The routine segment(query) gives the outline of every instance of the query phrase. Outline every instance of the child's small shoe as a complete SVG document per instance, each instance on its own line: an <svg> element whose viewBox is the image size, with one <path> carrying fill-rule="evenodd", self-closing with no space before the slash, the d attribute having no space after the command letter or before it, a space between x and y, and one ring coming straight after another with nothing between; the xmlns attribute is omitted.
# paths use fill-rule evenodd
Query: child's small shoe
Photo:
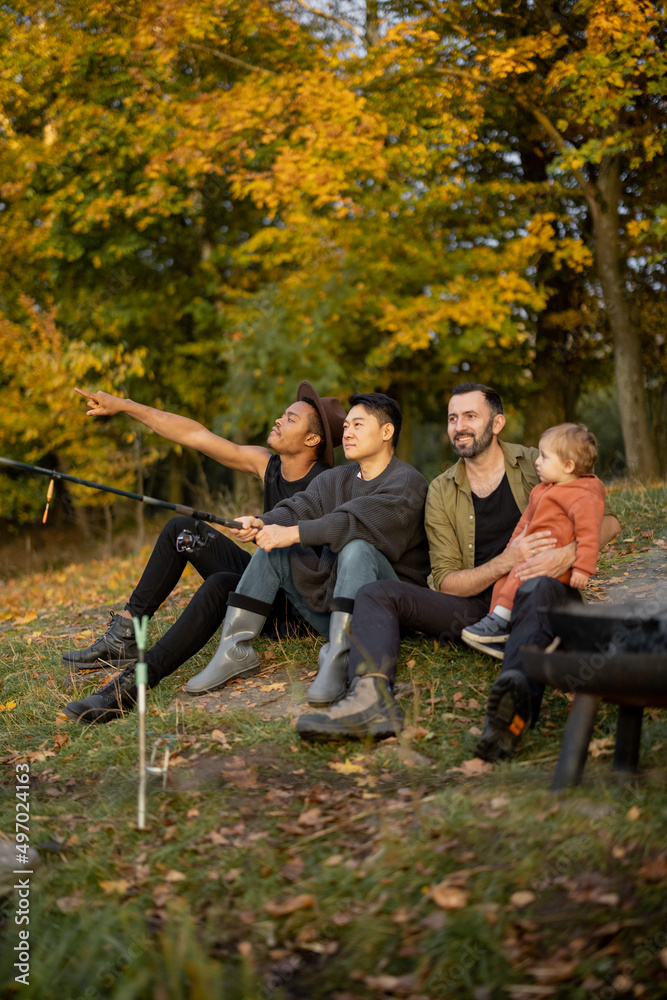
<svg viewBox="0 0 667 1000"><path fill-rule="evenodd" d="M462 630L461 636L463 640L469 644L493 644L507 641L510 630L510 622L492 612L480 621Z"/></svg>

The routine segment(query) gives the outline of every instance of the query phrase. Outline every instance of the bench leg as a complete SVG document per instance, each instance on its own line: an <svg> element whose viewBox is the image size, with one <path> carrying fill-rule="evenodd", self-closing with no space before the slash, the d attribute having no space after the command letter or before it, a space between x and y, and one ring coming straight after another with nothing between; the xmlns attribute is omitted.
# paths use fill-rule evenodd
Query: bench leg
<svg viewBox="0 0 667 1000"><path fill-rule="evenodd" d="M602 697L585 693L576 693L563 738L559 758L551 787L554 792L580 783L586 760L590 739L600 703Z"/></svg>
<svg viewBox="0 0 667 1000"><path fill-rule="evenodd" d="M613 761L613 770L637 773L643 715L643 707L629 706L619 706L618 710L614 760Z"/></svg>

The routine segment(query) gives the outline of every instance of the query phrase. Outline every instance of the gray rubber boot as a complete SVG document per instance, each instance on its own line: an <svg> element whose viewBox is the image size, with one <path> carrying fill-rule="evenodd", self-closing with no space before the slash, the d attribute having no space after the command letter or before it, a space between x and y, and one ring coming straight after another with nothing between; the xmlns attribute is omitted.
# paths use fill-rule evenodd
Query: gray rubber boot
<svg viewBox="0 0 667 1000"><path fill-rule="evenodd" d="M204 670L187 682L186 689L189 694L202 694L218 689L236 677L252 675L261 669L260 659L249 643L258 636L266 620L266 616L238 607L228 606L222 628L220 641L215 654Z"/></svg>
<svg viewBox="0 0 667 1000"><path fill-rule="evenodd" d="M318 658L318 674L306 693L306 698L309 704L315 707L325 707L330 705L345 693L347 686L352 614L335 610L330 616L329 633L329 641L320 650Z"/></svg>

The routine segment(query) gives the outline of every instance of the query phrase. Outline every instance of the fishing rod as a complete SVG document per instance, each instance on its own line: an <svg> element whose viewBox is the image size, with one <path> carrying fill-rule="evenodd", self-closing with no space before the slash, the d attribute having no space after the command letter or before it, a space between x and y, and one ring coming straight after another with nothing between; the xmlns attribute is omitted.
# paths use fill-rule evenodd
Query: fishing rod
<svg viewBox="0 0 667 1000"><path fill-rule="evenodd" d="M178 537L176 543L178 551L191 552L206 545L209 537L215 536L206 532L198 522L208 522L230 528L243 529L243 524L238 521L198 510L185 505L171 503L144 495L130 492L56 471L6 458L0 456L0 464L50 477L42 523L46 523L50 504L54 493L56 480L67 481L134 500L148 505L171 510L179 514L193 517L197 522L194 532L185 529Z"/></svg>

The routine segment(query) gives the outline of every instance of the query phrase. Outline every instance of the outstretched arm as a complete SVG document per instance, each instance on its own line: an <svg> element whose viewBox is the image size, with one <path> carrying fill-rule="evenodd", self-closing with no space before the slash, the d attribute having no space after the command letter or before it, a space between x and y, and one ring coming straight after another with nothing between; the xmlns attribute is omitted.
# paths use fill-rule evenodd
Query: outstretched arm
<svg viewBox="0 0 667 1000"><path fill-rule="evenodd" d="M212 432L195 420L126 399L101 391L93 393L76 388L76 392L87 400L87 415L95 417L125 413L133 417L164 438L194 449L231 469L254 475L263 482L266 469L271 453L267 448L238 445Z"/></svg>

